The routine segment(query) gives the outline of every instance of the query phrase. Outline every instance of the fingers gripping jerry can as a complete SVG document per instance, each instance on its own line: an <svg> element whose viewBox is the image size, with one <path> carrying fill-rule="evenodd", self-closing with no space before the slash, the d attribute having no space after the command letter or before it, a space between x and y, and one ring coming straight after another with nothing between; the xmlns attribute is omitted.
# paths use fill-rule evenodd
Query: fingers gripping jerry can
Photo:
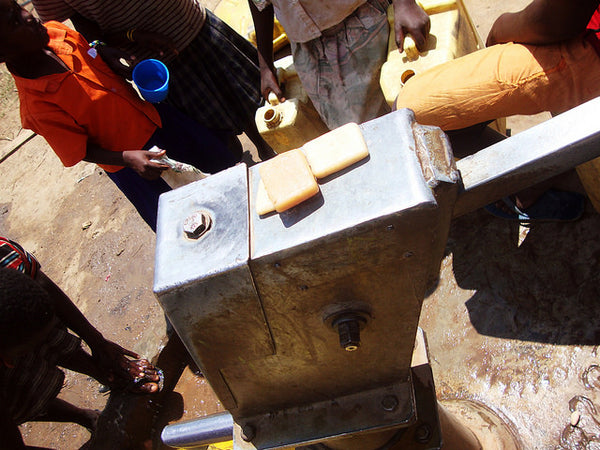
<svg viewBox="0 0 600 450"><path fill-rule="evenodd" d="M388 58L382 67L380 79L381 88L388 104L392 106L403 84L414 75L434 66L441 64L484 47L465 9L460 0L422 0L419 4L429 16L431 24L430 34L427 40L425 50L421 52L417 49L414 40L409 36L405 37L403 53L398 52L394 30L394 16L393 5L388 8L388 20L390 24L390 35L388 45Z"/></svg>
<svg viewBox="0 0 600 450"><path fill-rule="evenodd" d="M329 131L312 104L303 88L293 65L291 55L276 62L278 80L283 89L286 100L280 103L275 93L270 93L268 103L257 110L255 117L257 127L262 136L275 152L280 153L300 147L307 142Z"/></svg>
<svg viewBox="0 0 600 450"><path fill-rule="evenodd" d="M461 0L420 0L419 4L429 16L431 24L430 32L425 49L421 52L417 49L414 40L408 35L404 41L404 51L400 53L397 46L394 30L394 11L391 5L388 10L388 19L390 26L387 61L382 66L380 77L380 85L388 104L392 107L400 91L406 82L413 76L425 71L430 68L468 54L485 47L479 35L474 26L469 14ZM497 118L490 126L502 133L506 133L506 122L504 118Z"/></svg>

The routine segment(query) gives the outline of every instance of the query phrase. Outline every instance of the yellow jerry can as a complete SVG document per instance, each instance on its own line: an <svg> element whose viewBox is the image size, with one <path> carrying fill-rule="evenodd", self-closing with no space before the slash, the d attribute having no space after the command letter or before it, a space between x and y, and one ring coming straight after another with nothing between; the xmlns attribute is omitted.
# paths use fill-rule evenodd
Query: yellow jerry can
<svg viewBox="0 0 600 450"><path fill-rule="evenodd" d="M300 147L305 143L329 131L304 90L293 65L293 61L290 55L275 62L279 84L281 85L284 92L285 101L280 103L275 94L269 95L269 102L256 110L255 119L258 130L267 143L272 147L275 152L280 153Z"/></svg>
<svg viewBox="0 0 600 450"><path fill-rule="evenodd" d="M237 32L256 46L256 38L253 21L249 5L247 0L221 0L214 10L215 15L226 23ZM289 43L287 36L282 25L274 18L273 41L273 49L275 52L279 50Z"/></svg>
<svg viewBox="0 0 600 450"><path fill-rule="evenodd" d="M382 67L380 78L381 87L387 102L392 106L403 85L411 76L435 66L472 52L484 46L460 0L432 0L418 2L430 17L431 28L425 51L419 53L410 35L405 40L403 53L399 52L395 39L393 5L388 8L388 20L390 24L390 35L388 45L388 58Z"/></svg>
<svg viewBox="0 0 600 450"><path fill-rule="evenodd" d="M474 26L469 14L461 0L420 0L419 4L430 17L431 26L426 48L422 53L418 51L413 39L408 35L404 40L404 51L400 53L395 42L393 5L388 8L388 19L390 26L390 34L388 44L388 57L381 70L380 79L380 84L387 102L392 107L403 85L413 76L430 68L478 50L484 48L484 44ZM506 133L506 119L499 118L489 125L501 133Z"/></svg>

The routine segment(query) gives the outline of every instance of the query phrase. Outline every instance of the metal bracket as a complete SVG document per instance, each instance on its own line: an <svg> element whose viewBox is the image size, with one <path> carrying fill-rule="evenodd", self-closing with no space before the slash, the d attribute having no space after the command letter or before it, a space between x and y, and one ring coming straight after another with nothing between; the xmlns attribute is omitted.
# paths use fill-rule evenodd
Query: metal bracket
<svg viewBox="0 0 600 450"><path fill-rule="evenodd" d="M234 425L234 450L261 450L304 445L328 439L372 431L381 431L392 428L409 426L416 421L414 396L411 380L383 387L358 393L299 407L295 407L242 419Z"/></svg>

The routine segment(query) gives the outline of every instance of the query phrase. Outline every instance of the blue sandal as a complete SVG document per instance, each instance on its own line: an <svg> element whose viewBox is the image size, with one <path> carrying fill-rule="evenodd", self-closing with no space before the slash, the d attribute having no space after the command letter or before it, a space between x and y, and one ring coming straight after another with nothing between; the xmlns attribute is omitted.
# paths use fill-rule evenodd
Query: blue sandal
<svg viewBox="0 0 600 450"><path fill-rule="evenodd" d="M550 189L543 194L534 204L527 208L521 209L517 206L513 199L505 196L502 200L507 207L506 210L500 208L494 203L485 206L484 209L496 217L519 222L523 225L528 225L537 222L568 222L577 220L582 216L585 208L585 196L572 192L561 191Z"/></svg>

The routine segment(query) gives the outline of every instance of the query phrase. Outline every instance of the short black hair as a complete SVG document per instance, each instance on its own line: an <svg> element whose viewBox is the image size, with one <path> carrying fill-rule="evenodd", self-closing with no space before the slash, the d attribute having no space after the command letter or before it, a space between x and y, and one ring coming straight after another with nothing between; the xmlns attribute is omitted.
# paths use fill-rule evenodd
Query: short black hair
<svg viewBox="0 0 600 450"><path fill-rule="evenodd" d="M48 293L33 279L17 270L6 268L0 268L0 349L9 349L26 341L34 333L44 328L53 318L55 314L54 304Z"/></svg>

